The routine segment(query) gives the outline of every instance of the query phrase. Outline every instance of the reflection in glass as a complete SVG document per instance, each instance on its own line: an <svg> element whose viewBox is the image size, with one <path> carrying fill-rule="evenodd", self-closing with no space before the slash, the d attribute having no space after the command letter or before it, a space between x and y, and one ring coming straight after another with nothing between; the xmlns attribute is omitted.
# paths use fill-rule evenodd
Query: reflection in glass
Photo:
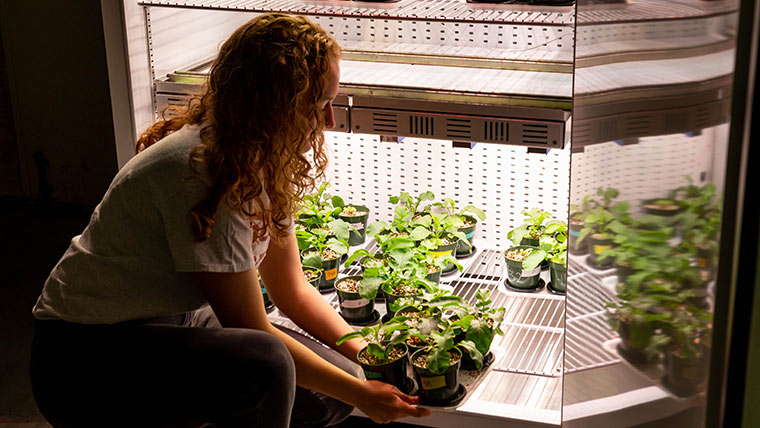
<svg viewBox="0 0 760 428"><path fill-rule="evenodd" d="M737 2L632 0L622 3L578 2L571 170L563 427L626 427L657 421L675 426L703 427L715 292L721 288L715 284L721 214L721 198L725 165Z"/></svg>

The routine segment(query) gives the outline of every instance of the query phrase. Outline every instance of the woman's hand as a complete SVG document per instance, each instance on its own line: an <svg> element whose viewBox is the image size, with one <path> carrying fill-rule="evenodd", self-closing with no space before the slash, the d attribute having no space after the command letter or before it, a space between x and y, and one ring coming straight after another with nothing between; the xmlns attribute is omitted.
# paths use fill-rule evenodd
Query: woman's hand
<svg viewBox="0 0 760 428"><path fill-rule="evenodd" d="M384 424L400 418L411 416L418 417L422 417L430 415L430 410L414 406L419 402L419 397L414 397L403 393L394 386L390 384L373 380L363 382L363 389L353 404L366 415L376 423Z"/></svg>

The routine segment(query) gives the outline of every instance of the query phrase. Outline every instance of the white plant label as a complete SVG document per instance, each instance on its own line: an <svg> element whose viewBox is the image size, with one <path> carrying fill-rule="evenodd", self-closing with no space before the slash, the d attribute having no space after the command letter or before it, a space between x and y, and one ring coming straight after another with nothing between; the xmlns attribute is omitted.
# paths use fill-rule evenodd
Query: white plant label
<svg viewBox="0 0 760 428"><path fill-rule="evenodd" d="M532 277L540 273L541 269L540 266L530 270L523 270L521 274L521 278L530 277Z"/></svg>
<svg viewBox="0 0 760 428"><path fill-rule="evenodd" d="M365 306L369 304L369 300L361 298L361 299L348 300L344 300L341 302L341 306L345 308L351 309L360 308Z"/></svg>

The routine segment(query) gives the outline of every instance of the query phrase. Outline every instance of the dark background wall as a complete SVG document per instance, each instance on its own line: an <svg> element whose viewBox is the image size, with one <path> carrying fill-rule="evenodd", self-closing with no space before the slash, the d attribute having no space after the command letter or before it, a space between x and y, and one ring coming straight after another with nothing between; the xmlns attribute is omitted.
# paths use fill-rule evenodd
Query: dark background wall
<svg viewBox="0 0 760 428"><path fill-rule="evenodd" d="M28 380L28 354L33 328L31 310L48 274L64 251L72 237L82 231L94 206L100 199L117 170L114 133L100 4L99 0L56 1L0 0L0 176L0 264L3 274L0 280L0 426L16 418L39 418Z"/></svg>
<svg viewBox="0 0 760 428"><path fill-rule="evenodd" d="M80 204L93 204L98 202L117 170L116 152L100 0L81 0L73 2L0 0L0 28L3 42L6 74L0 84L0 140L2 147L0 154L0 194ZM15 130L8 132L7 107L11 105ZM17 164L14 169L14 143L5 135L15 135Z"/></svg>

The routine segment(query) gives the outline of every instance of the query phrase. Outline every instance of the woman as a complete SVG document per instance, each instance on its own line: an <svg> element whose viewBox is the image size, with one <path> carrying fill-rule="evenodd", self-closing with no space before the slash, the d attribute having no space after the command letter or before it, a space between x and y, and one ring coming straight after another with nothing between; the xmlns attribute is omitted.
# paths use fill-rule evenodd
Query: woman
<svg viewBox="0 0 760 428"><path fill-rule="evenodd" d="M381 424L405 416L426 416L430 411L413 406L417 401L385 383L359 380L313 353L306 340L273 327L266 316L258 276L259 272L272 299L292 320L328 345L351 329L303 277L293 227L294 195L303 194L325 170L323 130L334 125L331 103L338 91L340 48L326 32L303 17L270 14L257 17L237 30L222 46L203 96L191 103L186 113L154 124L138 141L138 150L146 148L119 171L81 236L75 238L49 277L33 311L37 323L30 368L33 389L40 411L55 427L118 426L188 427L201 425L262 427L323 426L340 421L355 406ZM350 341L335 350L354 361L363 343ZM310 346L324 355L330 355L322 346ZM314 172L305 154L311 149ZM203 328L217 323L225 328Z"/></svg>

